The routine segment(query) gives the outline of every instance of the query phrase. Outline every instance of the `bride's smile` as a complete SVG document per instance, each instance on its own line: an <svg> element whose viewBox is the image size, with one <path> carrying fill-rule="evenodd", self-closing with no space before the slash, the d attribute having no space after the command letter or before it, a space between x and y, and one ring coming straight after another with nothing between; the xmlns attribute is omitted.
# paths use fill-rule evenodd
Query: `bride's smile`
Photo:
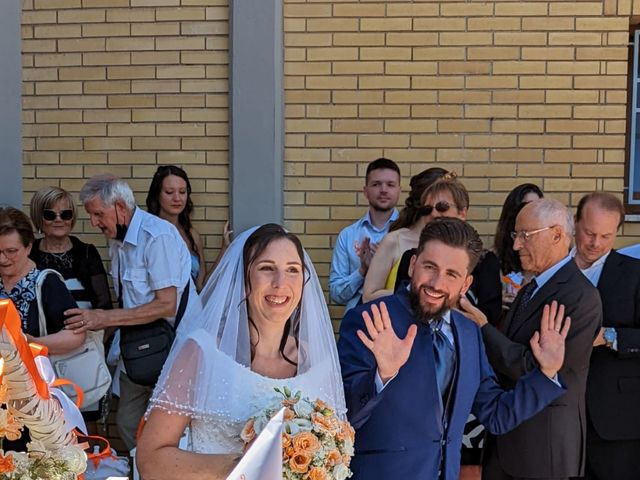
<svg viewBox="0 0 640 480"><path fill-rule="evenodd" d="M262 336L264 328L271 324L276 324L281 329L285 322L290 318L302 295L303 281L303 269L299 254L294 244L287 239L283 238L272 241L249 265L248 281L246 286L249 314Z"/></svg>

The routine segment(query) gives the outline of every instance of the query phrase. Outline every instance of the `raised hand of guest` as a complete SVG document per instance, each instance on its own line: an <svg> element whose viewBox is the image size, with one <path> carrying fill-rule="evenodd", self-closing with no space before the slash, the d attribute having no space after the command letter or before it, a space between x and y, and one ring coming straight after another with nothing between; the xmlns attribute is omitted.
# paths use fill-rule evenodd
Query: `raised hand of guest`
<svg viewBox="0 0 640 480"><path fill-rule="evenodd" d="M542 372L549 378L553 378L561 368L564 361L565 347L566 338L570 327L571 321L570 317L564 317L565 308L564 305L559 305L555 300L549 305L545 305L543 311L539 331L535 332L530 341L530 345L534 356L538 363Z"/></svg>
<svg viewBox="0 0 640 480"><path fill-rule="evenodd" d="M415 324L410 326L404 339L400 339L395 332L385 303L381 301L379 309L375 304L371 305L371 315L366 310L362 314L367 332L366 335L361 329L356 332L363 344L374 354L378 368L378 373L383 383L385 383L397 374L400 368L407 362L417 333L417 328Z"/></svg>

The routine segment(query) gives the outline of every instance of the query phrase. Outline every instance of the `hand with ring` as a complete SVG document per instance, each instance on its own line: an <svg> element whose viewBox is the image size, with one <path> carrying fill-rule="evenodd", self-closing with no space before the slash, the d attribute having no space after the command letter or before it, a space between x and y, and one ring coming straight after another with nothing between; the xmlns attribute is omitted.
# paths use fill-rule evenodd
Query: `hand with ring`
<svg viewBox="0 0 640 480"><path fill-rule="evenodd" d="M105 311L100 309L91 310L87 309L74 308L65 311L64 313L66 317L65 324L65 329L73 331L75 333L82 333L91 330L99 330L105 328L107 326L107 316Z"/></svg>

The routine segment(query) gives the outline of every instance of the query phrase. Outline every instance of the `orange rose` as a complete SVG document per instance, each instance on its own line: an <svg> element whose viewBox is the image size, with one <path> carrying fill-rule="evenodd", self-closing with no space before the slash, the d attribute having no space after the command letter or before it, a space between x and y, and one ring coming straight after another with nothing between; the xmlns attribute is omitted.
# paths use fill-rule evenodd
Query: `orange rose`
<svg viewBox="0 0 640 480"><path fill-rule="evenodd" d="M295 417L295 413L291 408L287 407L284 412L284 421L288 421L294 419Z"/></svg>
<svg viewBox="0 0 640 480"><path fill-rule="evenodd" d="M343 461L342 457L340 453L337 449L332 449L327 455L325 461L325 465L330 468L335 466L335 465L343 463Z"/></svg>
<svg viewBox="0 0 640 480"><path fill-rule="evenodd" d="M14 471L15 470L15 466L14 464L12 455L10 455L4 456L0 455L0 474L10 473Z"/></svg>
<svg viewBox="0 0 640 480"><path fill-rule="evenodd" d="M306 479L311 480L326 480L327 478L327 472L324 468L320 467L313 467L309 472L307 476L306 475Z"/></svg>
<svg viewBox="0 0 640 480"><path fill-rule="evenodd" d="M246 443L249 443L255 438L256 434L254 427L254 420L252 417L245 425L240 435L241 439Z"/></svg>
<svg viewBox="0 0 640 480"><path fill-rule="evenodd" d="M308 453L310 455L314 455L321 447L320 442L314 434L310 432L303 431L295 435L292 440L293 446L296 451L300 451Z"/></svg>
<svg viewBox="0 0 640 480"><path fill-rule="evenodd" d="M348 468L350 465L351 458L350 456L345 454L345 455L342 456L342 463L344 463Z"/></svg>
<svg viewBox="0 0 640 480"><path fill-rule="evenodd" d="M334 435L338 433L340 429L340 427L335 417L332 416L328 417L323 415L322 413L314 412L311 416L312 422L315 430L323 431Z"/></svg>
<svg viewBox="0 0 640 480"><path fill-rule="evenodd" d="M290 435L286 433L283 433L283 457L284 461L288 461L290 457L294 455L295 451L292 444L292 440Z"/></svg>
<svg viewBox="0 0 640 480"><path fill-rule="evenodd" d="M350 439L352 443L355 441L355 432L353 428L348 421L338 421L339 425L339 431L336 435L337 440L342 441L346 441L344 440Z"/></svg>
<svg viewBox="0 0 640 480"><path fill-rule="evenodd" d="M291 469L294 473L307 473L309 465L313 457L305 452L295 452L295 454L291 457L289 461L289 465Z"/></svg>

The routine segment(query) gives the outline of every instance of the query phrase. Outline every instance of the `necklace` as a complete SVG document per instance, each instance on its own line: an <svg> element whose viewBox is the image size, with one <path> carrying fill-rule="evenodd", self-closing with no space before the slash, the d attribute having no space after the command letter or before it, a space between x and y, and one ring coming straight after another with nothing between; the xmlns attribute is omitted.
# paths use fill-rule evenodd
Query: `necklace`
<svg viewBox="0 0 640 480"><path fill-rule="evenodd" d="M62 247L58 246L52 249L48 242L46 237L42 239L40 246L40 250L47 253L54 255L61 254L66 254L70 249L71 251L72 245L70 240L67 236L62 243Z"/></svg>

